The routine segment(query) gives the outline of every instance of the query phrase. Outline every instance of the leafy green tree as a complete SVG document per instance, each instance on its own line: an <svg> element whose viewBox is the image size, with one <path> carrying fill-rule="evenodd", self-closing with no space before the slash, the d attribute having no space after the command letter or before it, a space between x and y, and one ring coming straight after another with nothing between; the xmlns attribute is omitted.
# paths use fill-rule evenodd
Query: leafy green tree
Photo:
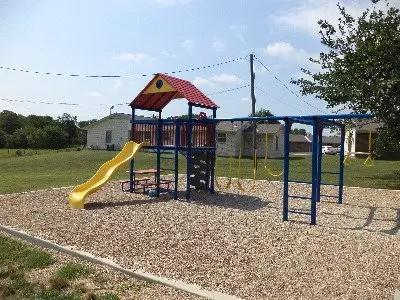
<svg viewBox="0 0 400 300"><path fill-rule="evenodd" d="M4 148L6 147L7 139L6 141L7 137L7 136L5 132L1 130L0 131L0 148Z"/></svg>
<svg viewBox="0 0 400 300"><path fill-rule="evenodd" d="M46 126L51 124L55 124L55 120L52 117L48 116L44 116L30 115L25 118L25 126L27 127L42 128Z"/></svg>
<svg viewBox="0 0 400 300"><path fill-rule="evenodd" d="M64 148L70 145L69 143L68 145L68 133L63 130L64 129L59 126L53 125L48 125L43 128L40 133L41 134L41 138L44 148L55 149L59 149Z"/></svg>
<svg viewBox="0 0 400 300"><path fill-rule="evenodd" d="M67 136L67 144L69 145L73 145L78 142L77 141L79 136L79 131L77 125L77 118L76 116L72 116L66 113L63 114L63 115L57 118L57 121L60 125L62 129L66 132Z"/></svg>
<svg viewBox="0 0 400 300"><path fill-rule="evenodd" d="M255 112L255 117L269 117L274 116L270 110L262 108L261 108ZM266 122L266 123L275 124L279 124L279 122L274 120L271 120ZM251 115L252 114L248 115L251 116Z"/></svg>
<svg viewBox="0 0 400 300"><path fill-rule="evenodd" d="M17 129L24 127L24 117L11 111L3 110L5 111L0 112L0 129L4 131L5 133L10 134L14 133Z"/></svg>
<svg viewBox="0 0 400 300"><path fill-rule="evenodd" d="M7 136L7 147L12 148L28 148L28 144L27 135L26 129L22 128L18 128L20 129L15 130L12 134Z"/></svg>
<svg viewBox="0 0 400 300"><path fill-rule="evenodd" d="M97 122L97 119L90 119L92 120L80 121L79 121L77 125L78 125L79 128L82 128L87 126L93 123Z"/></svg>
<svg viewBox="0 0 400 300"><path fill-rule="evenodd" d="M305 136L307 135L307 133L305 129L301 128L300 129L298 128L293 128L295 129L291 129L291 133L294 134L299 134Z"/></svg>
<svg viewBox="0 0 400 300"><path fill-rule="evenodd" d="M366 10L361 16L357 18L348 13L345 8L339 4L340 17L336 26L325 20L319 20L321 40L322 45L328 50L321 52L318 59L309 58L311 61L320 67L320 71L314 72L307 69L302 69L306 76L300 79L291 81L300 87L303 95L311 94L328 102L328 107L347 108L360 113L370 112L385 124L378 138L385 140L378 143L382 148L379 150L400 150L400 21L399 9L392 7L387 0L385 12L376 8ZM379 0L372 0L376 4Z"/></svg>

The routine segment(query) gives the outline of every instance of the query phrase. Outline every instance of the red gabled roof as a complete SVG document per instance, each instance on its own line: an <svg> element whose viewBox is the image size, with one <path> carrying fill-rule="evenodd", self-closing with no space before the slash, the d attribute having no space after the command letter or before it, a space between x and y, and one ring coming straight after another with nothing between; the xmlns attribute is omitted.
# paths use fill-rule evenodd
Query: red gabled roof
<svg viewBox="0 0 400 300"><path fill-rule="evenodd" d="M189 103L211 109L219 107L214 102L205 95L190 82L188 81L164 74L158 73L154 77L130 104L131 107L139 109L150 110L162 110L171 100L179 98L185 98ZM156 80L164 80L171 88L164 90L159 87L160 91L154 90L154 86L152 91L148 91L154 84Z"/></svg>

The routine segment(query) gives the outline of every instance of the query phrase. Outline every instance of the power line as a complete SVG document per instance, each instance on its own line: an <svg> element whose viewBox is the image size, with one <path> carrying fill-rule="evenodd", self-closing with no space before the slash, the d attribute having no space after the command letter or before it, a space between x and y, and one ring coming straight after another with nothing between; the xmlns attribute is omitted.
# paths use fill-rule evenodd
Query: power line
<svg viewBox="0 0 400 300"><path fill-rule="evenodd" d="M113 106L111 105L118 106L129 105L130 103L131 102L115 103L74 103L62 101L50 101L38 99L34 100L19 99L13 98L0 98L0 101L8 102L13 103L27 103L36 104L55 105L76 106L94 105L99 106ZM249 85L249 84L241 86L234 88L228 89L207 93L208 96L220 94L227 93L242 89L250 86Z"/></svg>
<svg viewBox="0 0 400 300"><path fill-rule="evenodd" d="M35 71L25 68L21 68L5 66L0 66L0 69L8 71L20 72L25 73L29 73L37 75L42 75L62 77L69 77L92 78L125 78L142 77L153 76L157 73L134 74L130 75L86 75L74 73L52 72L45 72ZM174 74L181 73L190 72L198 70L202 70L216 67L240 61L245 59L247 57L239 57L232 59L228 60L217 63L195 67L191 67L183 68L179 70L169 72L165 72L162 74Z"/></svg>
<svg viewBox="0 0 400 300"><path fill-rule="evenodd" d="M264 64L256 57L257 62L263 66L270 74L271 72L272 77L277 81L288 91L301 101L308 105L309 106L322 113L327 113L307 101L300 96L294 91L288 87L288 86L284 81L279 78Z"/></svg>
<svg viewBox="0 0 400 300"><path fill-rule="evenodd" d="M250 85L251 84L248 84L234 88L218 91L214 92L206 93L207 96L209 96L213 95L226 93L238 90L249 87Z"/></svg>
<svg viewBox="0 0 400 300"><path fill-rule="evenodd" d="M309 112L305 112L307 111L300 109L302 108L297 107L289 102L286 102L276 97L273 97L268 93L264 90L260 88L256 85L255 88L260 91L273 100L277 101L285 105L288 105L297 110L299 110L307 114Z"/></svg>

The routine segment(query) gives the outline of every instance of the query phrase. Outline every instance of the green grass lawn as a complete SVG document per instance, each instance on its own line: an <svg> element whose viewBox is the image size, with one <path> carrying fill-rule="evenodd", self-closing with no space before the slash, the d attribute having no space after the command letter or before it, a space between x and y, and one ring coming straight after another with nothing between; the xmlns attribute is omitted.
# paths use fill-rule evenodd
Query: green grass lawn
<svg viewBox="0 0 400 300"><path fill-rule="evenodd" d="M19 241L0 235L0 299L9 300L25 299L58 300L79 300L88 299L111 300L119 300L118 296L111 292L97 292L92 291L86 286L76 280L83 277L87 278L91 274L93 279L100 278L91 268L81 264L68 262L60 266L54 270L48 269L58 261L49 253ZM48 276L32 276L32 272L37 272L41 269L45 270Z"/></svg>
<svg viewBox="0 0 400 300"><path fill-rule="evenodd" d="M76 185L86 180L92 176L101 164L115 156L118 152L86 150L78 151L72 149L67 151L35 150L22 150L22 156L17 156L14 149L8 151L3 149L0 153L0 194L54 187ZM363 159L354 159L349 167L345 171L345 185L354 186L396 189L400 189L400 161L375 161L375 166L370 168L363 167ZM311 156L306 156L290 158L291 169L290 178L292 179L309 181L311 176ZM238 177L238 159L233 159L231 168L229 158L217 157L216 176L226 176L230 174L234 177ZM136 168L151 168L155 166L155 154L142 152L136 158ZM323 162L323 171L338 171L338 156L332 156L324 155ZM281 180L281 177L270 176L264 166L264 160L259 158L257 179ZM241 177L252 178L252 158L242 159ZM268 159L270 169L278 174L282 169L283 159ZM128 178L127 167L115 173L113 179L123 179ZM338 180L336 175L327 175L322 177L324 182L334 183ZM185 158L180 156L179 173L185 173ZM172 161L166 159L163 164L163 168L172 168Z"/></svg>

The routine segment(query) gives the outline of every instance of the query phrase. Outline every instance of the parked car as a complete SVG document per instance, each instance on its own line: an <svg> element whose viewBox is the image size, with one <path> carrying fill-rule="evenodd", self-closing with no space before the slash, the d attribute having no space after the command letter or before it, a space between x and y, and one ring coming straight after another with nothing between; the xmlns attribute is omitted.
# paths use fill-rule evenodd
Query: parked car
<svg viewBox="0 0 400 300"><path fill-rule="evenodd" d="M331 146L322 146L322 153L325 154L332 154L329 152L333 151L330 149L334 148Z"/></svg>
<svg viewBox="0 0 400 300"><path fill-rule="evenodd" d="M327 154L334 155L340 153L340 146L338 147L327 146L323 146L322 153Z"/></svg>

